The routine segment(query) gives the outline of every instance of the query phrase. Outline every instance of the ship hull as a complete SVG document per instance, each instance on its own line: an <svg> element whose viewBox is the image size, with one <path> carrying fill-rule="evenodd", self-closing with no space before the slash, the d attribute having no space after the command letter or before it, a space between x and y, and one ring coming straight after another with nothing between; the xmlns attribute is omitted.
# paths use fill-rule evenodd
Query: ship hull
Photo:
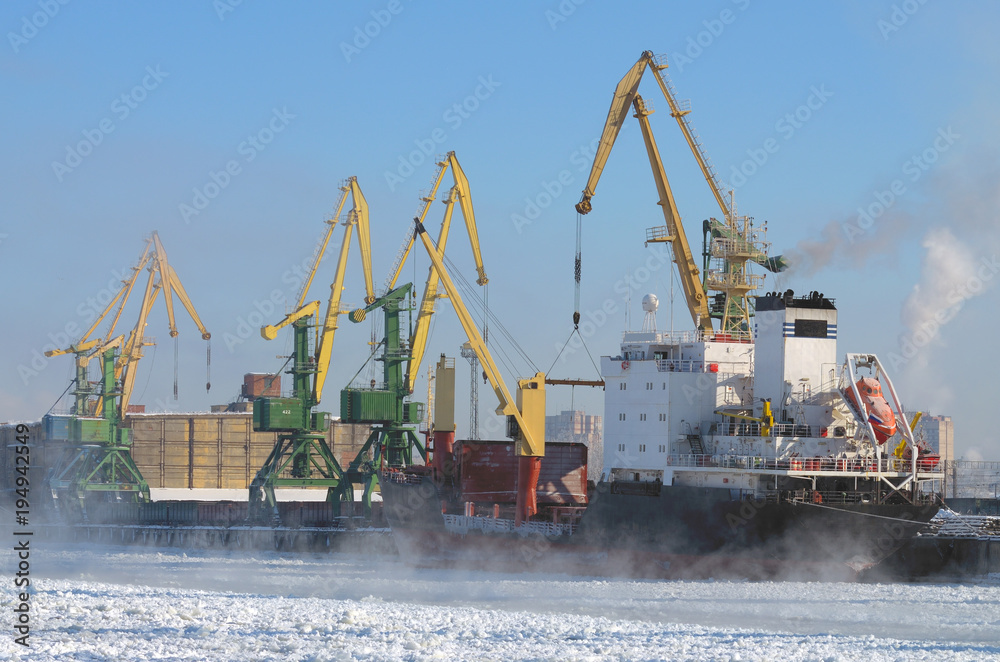
<svg viewBox="0 0 1000 662"><path fill-rule="evenodd" d="M911 539L938 510L928 505L822 504L733 500L729 490L664 486L658 495L617 494L605 484L599 484L592 502L575 528L537 526L533 532L502 526L504 522L484 522L485 518L445 517L439 492L429 477L412 477L409 483L381 481L386 515L402 557L415 564L511 571L541 571L591 575L669 578L717 578L851 580L875 566Z"/></svg>

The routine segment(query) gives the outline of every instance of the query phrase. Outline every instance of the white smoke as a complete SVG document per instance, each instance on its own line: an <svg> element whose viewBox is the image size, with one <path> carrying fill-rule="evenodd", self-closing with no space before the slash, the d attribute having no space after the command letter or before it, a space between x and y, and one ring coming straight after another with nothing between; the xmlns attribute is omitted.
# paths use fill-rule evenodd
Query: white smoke
<svg viewBox="0 0 1000 662"><path fill-rule="evenodd" d="M922 242L925 252L921 263L921 276L904 303L901 313L902 321L908 330L901 343L904 357L916 359L916 367L927 368L927 351L940 340L940 330L957 315L966 301L982 292L984 288L976 286L978 261L970 247L956 237L948 227L930 228Z"/></svg>

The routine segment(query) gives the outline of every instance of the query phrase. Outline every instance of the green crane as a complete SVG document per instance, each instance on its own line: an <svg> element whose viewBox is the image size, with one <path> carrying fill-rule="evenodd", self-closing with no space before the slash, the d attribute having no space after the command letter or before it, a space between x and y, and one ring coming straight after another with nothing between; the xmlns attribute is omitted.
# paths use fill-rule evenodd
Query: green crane
<svg viewBox="0 0 1000 662"><path fill-rule="evenodd" d="M329 413L312 411L321 401L341 309L341 300L352 235L356 229L367 295L366 304L375 300L372 280L368 206L355 177L350 177L341 187L342 194L333 217L327 221L328 228L317 252L309 275L298 298L296 310L278 324L261 328L262 337L269 340L276 338L279 329L291 324L293 331L292 367L288 370L293 379L292 397L259 397L253 402L253 430L278 433L276 444L252 481L248 491L251 518L265 517L268 510L276 518L278 514L274 489L278 487L327 487L327 501L332 502L338 516L341 501L353 501L352 485L343 478L344 473L326 441ZM320 301L304 302L333 232L341 223L339 219L348 196L353 198L353 206L343 222L345 230L325 317L321 323L318 317ZM310 328L315 328L315 352L310 350Z"/></svg>
<svg viewBox="0 0 1000 662"><path fill-rule="evenodd" d="M73 412L70 416L46 415L43 419L48 441L66 441L66 449L49 483L54 495L68 505L79 500L86 518L86 498L89 493L100 493L136 501L149 501L149 488L131 457L131 430L125 426L124 418L132 395L143 348L154 343L144 335L149 314L158 295L162 293L166 304L171 337L178 336L173 309L173 296L181 300L207 342L211 336L202 323L167 256L157 233L153 232L147 240L138 262L118 292L79 341L67 348L47 351L46 356L74 354L76 363ZM123 336L111 338L142 271L149 271L138 319L125 341ZM88 379L88 364L97 356L102 357L103 368L100 392L96 392ZM105 338L89 338L106 318L111 319Z"/></svg>
<svg viewBox="0 0 1000 662"><path fill-rule="evenodd" d="M355 323L363 321L368 313L378 308L383 310L385 334L381 342L382 354L378 360L383 361L383 384L374 384L369 388L346 388L341 391L341 420L350 423L372 424L373 428L362 449L348 468L344 490L350 489L350 483L361 483L365 485L364 501L366 509L370 509L370 496L377 483L377 471L384 468L401 468L412 464L412 449L416 448L421 457L426 459L426 450L415 434L416 425L423 419L424 403L408 401L409 385L406 375L408 365L413 360L409 349L403 342L400 313L415 309L411 298L412 284L408 283L390 291L363 309L352 311L348 317Z"/></svg>
<svg viewBox="0 0 1000 662"><path fill-rule="evenodd" d="M99 396L103 406L100 418L76 414L68 420L69 437L75 445L68 450L68 461L64 462L50 481L50 487L56 494L73 496L80 500L82 514L86 516L85 497L91 492L126 494L134 501L149 502L149 487L131 456L131 430L122 426L122 413L117 401L122 395L115 378L114 370L123 337L119 337L95 349L93 353L102 355L103 371ZM66 503L67 509L74 506L70 503Z"/></svg>

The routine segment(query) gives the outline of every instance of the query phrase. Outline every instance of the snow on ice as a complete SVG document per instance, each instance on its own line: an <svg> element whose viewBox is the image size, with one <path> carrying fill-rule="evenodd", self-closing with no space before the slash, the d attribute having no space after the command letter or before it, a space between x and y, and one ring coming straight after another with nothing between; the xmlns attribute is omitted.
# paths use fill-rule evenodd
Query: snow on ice
<svg viewBox="0 0 1000 662"><path fill-rule="evenodd" d="M391 559L335 556L264 554L55 546L41 549L33 575L31 648L17 646L9 632L0 646L0 658L14 660L268 660L299 661L354 660L772 660L1000 660L1000 587L993 585L947 585L738 582L662 582L413 569ZM14 598L8 590L3 597L3 612L9 614Z"/></svg>

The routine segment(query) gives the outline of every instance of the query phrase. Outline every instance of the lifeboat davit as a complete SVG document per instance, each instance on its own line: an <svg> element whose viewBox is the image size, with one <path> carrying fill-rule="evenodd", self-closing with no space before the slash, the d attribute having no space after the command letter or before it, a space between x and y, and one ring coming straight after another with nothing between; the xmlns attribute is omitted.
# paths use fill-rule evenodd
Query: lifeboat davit
<svg viewBox="0 0 1000 662"><path fill-rule="evenodd" d="M883 443L896 433L896 422L894 413L883 396L881 386L878 380L870 377L863 377L857 381L855 385L864 405L864 410L875 433L876 439L879 444ZM844 395L860 413L861 408L854 398L854 389L846 388Z"/></svg>

